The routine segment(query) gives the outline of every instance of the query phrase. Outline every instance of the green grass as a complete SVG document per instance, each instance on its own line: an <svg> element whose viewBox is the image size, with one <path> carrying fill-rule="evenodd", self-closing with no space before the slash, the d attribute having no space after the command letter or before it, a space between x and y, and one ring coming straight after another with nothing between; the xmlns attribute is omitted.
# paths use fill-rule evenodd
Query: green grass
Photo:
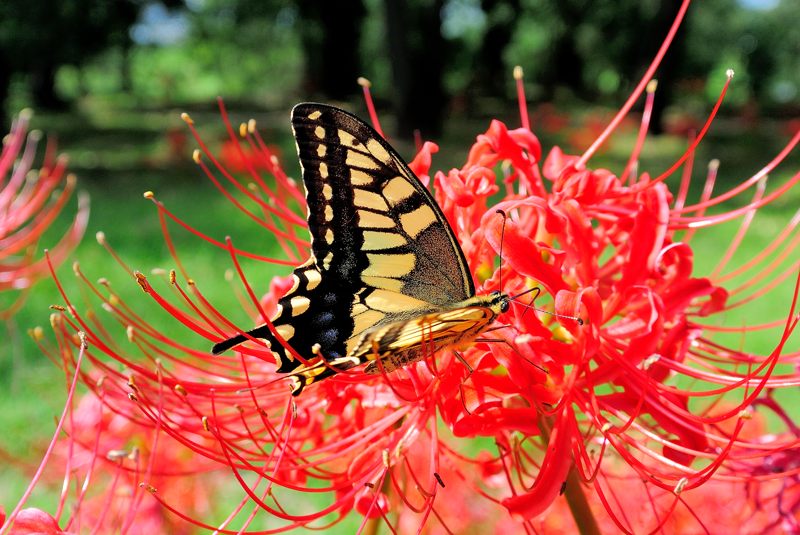
<svg viewBox="0 0 800 535"><path fill-rule="evenodd" d="M129 266L148 274L154 268L175 268L162 237L155 206L141 195L150 189L171 210L192 225L216 239L233 236L238 247L269 255L275 247L261 228L244 218L218 193L185 153L183 161L171 157L165 131L183 127L177 112L116 107L111 102L87 101L75 114L36 116L36 126L58 136L60 148L71 155L70 169L78 175L81 189L91 194L92 212L86 237L72 256L91 281L107 276L125 300L155 314L160 313L135 283L93 239L100 229ZM8 509L16 502L54 429L54 420L63 408L66 390L62 372L46 359L25 333L34 326L44 326L47 333L50 304L64 304L51 280L44 280L32 289L22 310L4 329L0 360L0 449L16 460L0 466L0 503ZM787 137L775 133L776 125L738 131L735 122L722 119L697 155L697 170L712 157L722 160L718 191L725 190L749 176L775 155ZM209 300L230 313L233 320L244 324L248 321L235 302L223 275L231 265L226 253L205 246L172 225L173 239L190 273ZM796 190L763 211L732 262L734 266L758 253L764 245L790 219L800 199ZM486 130L488 120L463 118L450 122L441 152L434 157L434 169L460 165L476 135ZM793 281L788 279L770 298L718 318L728 325L755 323L785 317ZM737 223L700 231L693 240L697 275L712 271L735 232ZM287 170L296 177L298 172L288 128L288 109L270 113L257 113L263 135L282 149ZM677 137L665 137L648 140L640 168L661 172L680 154L686 143ZM592 162L593 166L620 170L636 132L625 134ZM221 124L212 109L198 109L192 115L205 138L213 145L225 135ZM765 353L771 350L778 333L772 332L742 339L738 335L719 338L730 344ZM289 270L258 268L264 271L251 280L257 293L265 292L272 276ZM57 271L71 296L79 294L69 261ZM779 182L799 167L797 155L772 178ZM173 334L201 347L204 341L192 334L175 330ZM542 139L545 152L555 143L564 143L563 136L556 134ZM43 506L54 503L51 493L38 498ZM693 187L691 199L697 199L699 186ZM42 246L58 235L51 231ZM409 155L408 145L400 145L405 156ZM248 115L236 113L234 123ZM797 348L797 335L788 350ZM70 213L60 219L65 225Z"/></svg>

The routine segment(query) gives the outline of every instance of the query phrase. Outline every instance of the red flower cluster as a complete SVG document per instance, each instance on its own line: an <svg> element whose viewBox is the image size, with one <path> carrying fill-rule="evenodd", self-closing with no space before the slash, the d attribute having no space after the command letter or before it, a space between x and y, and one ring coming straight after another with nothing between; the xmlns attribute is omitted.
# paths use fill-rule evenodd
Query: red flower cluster
<svg viewBox="0 0 800 535"><path fill-rule="evenodd" d="M48 144L40 169L33 169L41 134L35 131L29 135L28 130L31 114L28 110L21 112L13 123L9 134L4 138L0 161L0 294L18 294L7 303L0 305L0 321L10 318L23 303L26 293L33 283L49 274L47 263L42 259L36 259L39 241L68 202L76 184L75 175L65 175L67 161L65 157L55 157L55 144ZM88 196L79 196L79 206L72 225L51 251L51 260L56 263L60 262L76 247L83 235L88 221Z"/></svg>
<svg viewBox="0 0 800 535"><path fill-rule="evenodd" d="M509 531L582 528L703 530L734 502L738 524L798 529L800 432L780 403L782 390L798 387L797 355L783 350L798 320L796 290L785 321L732 329L744 336L758 329L778 329L773 351L762 355L723 345L713 319L754 298L768 296L774 282L755 277L739 286L722 284L756 266L759 258L721 274L758 208L779 197L800 180L799 173L768 194L762 180L800 141L799 132L766 167L729 192L713 196L717 165L710 165L700 202L686 204L694 152L718 108L679 161L657 177L640 171L637 163L646 135L655 86L649 83L639 134L628 164L619 173L586 167L587 162L644 91L669 39L640 86L589 150L579 157L554 147L544 159L521 98L522 128L512 129L496 120L477 139L461 169L431 173L433 143L424 144L410 166L426 184L433 175L436 199L457 235L481 293L501 290L513 295L535 286L543 288L542 315L516 300L491 334L497 342L478 341L458 359L448 351L389 374L343 373L314 385L293 399L266 348L247 343L234 355L210 356L209 345L251 325L233 325L203 294L172 246L170 219L228 254L238 276L244 305L255 321L268 317L289 281L276 277L264 298L247 280L262 280L263 264L294 266L308 253L304 220L296 213L304 198L250 122L235 133L221 107L237 163L248 171L244 180L231 174L203 143L185 117L201 148L194 160L233 204L275 238L287 258L268 258L204 236L181 221L151 194L180 273L151 279L122 265L167 315L199 336L184 344L168 333L164 318L145 317L120 299L107 282L91 284L76 267L76 276L112 321L102 321L90 302L77 303L62 289L66 307L53 321L63 365L92 390L128 434L137 428L152 444L147 470L131 470L166 508L195 525L227 532L273 533L303 526L322 530L356 511L360 531L382 522L393 532L462 533L474 526L509 526ZM206 472L224 466L242 486L227 516L217 519L183 500L185 476ZM691 241L703 228L739 217L744 224L715 273L705 278L694 275ZM64 417L70 436L99 458L108 458L110 427ZM738 209L705 211L755 186L755 197ZM766 249L793 251L795 220ZM679 192L671 193L664 180L680 171ZM709 502L709 493L730 493L730 502ZM140 512L145 499L130 500L131 516ZM799 271L796 262L773 279L788 277ZM218 480L203 484L210 497ZM88 359L92 372L85 372L79 358ZM508 215L503 232L498 208ZM102 235L99 242L118 258ZM777 271L780 259L763 269ZM572 519L558 513L568 506ZM118 343L123 331L130 344ZM744 290L750 296L732 302Z"/></svg>

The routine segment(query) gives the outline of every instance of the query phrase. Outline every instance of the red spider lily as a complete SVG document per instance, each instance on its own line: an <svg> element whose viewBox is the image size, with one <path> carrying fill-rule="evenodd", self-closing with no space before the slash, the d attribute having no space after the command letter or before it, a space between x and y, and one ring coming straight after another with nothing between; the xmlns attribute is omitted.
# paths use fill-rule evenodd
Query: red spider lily
<svg viewBox="0 0 800 535"><path fill-rule="evenodd" d="M472 372L448 351L390 374L344 373L316 384L292 399L267 349L253 342L234 355L210 356L209 345L252 326L233 323L203 295L172 243L170 221L228 254L238 278L242 304L257 323L268 317L289 280L276 278L263 298L247 281L262 280L259 263L294 267L308 252L304 219L292 208L303 203L303 194L250 123L235 131L220 106L232 146L239 148L247 179L232 175L197 136L190 119L185 117L200 148L194 160L231 203L276 239L284 258L271 258L204 235L184 223L151 194L179 272L149 278L121 264L166 314L146 316L122 300L107 282L91 283L77 267L75 272L91 300L78 304L62 289L66 306L54 322L62 360L116 415L180 445L200 472L224 465L242 487L227 519L198 515L176 495L167 470L138 472L157 502L192 524L226 532L273 533L303 526L323 529L355 510L362 531L382 522L392 531L465 532L473 527L513 525L508 531L581 528L702 530L716 524L721 507L707 502L713 493L730 495L739 523L761 528L797 525L800 436L780 402L781 392L798 386L797 355L783 350L797 322L796 290L785 320L729 329L742 335L777 328L772 352L763 355L723 345L716 319L753 299L769 299L774 282L799 272L797 263L785 266L777 249L789 256L796 245L796 217L762 254L732 269L728 265L758 209L789 191L800 173L768 193L763 180L800 141L800 132L760 171L723 195L712 194L718 165L710 165L703 194L696 204L686 202L695 152L723 99L727 83L706 124L675 164L656 177L637 169L646 136L655 86L649 82L679 20L650 69L617 116L583 155L571 155L554 146L543 161L541 144L529 128L524 98L520 98L522 128L512 129L496 120L478 137L461 169L431 173L433 143L424 144L410 166L426 184L432 175L437 200L456 233L482 293L500 289L512 295L537 285L550 297L536 304L560 316L539 316L517 301L499 320L498 343L478 342L462 354ZM647 88L640 130L627 165L616 173L586 165ZM709 277L694 276L692 246L705 228L738 218L743 223L729 250ZM168 316L199 336L182 344L164 327ZM741 207L725 210L717 206L751 187L756 191ZM673 194L664 180L674 175L682 180ZM747 272L757 274L738 286L731 282ZM775 416L766 430L761 422L763 412ZM80 422L70 422L71 435L80 436ZM99 303L107 320L102 320L91 303ZM87 359L91 374L81 368L80 357ZM102 235L99 242L119 259ZM86 347L73 335L85 332ZM558 513L568 507L573 519ZM124 332L130 344L117 342Z"/></svg>
<svg viewBox="0 0 800 535"><path fill-rule="evenodd" d="M212 473L217 466L188 450L173 446L164 440L158 427L149 426L115 413L113 407L120 400L114 400L115 393L104 392L102 384L98 386L102 398L92 394L83 397L69 416L70 442L62 443L56 454L60 464L69 466L74 474L82 474L83 480L93 482L73 491L78 505L66 525L67 530L79 532L87 527L100 532L127 531L153 533L190 533L190 526L173 515L169 514L153 500L145 499L148 489L140 487L141 480L146 478L151 486L158 488L162 482L168 481L168 491L174 501L196 516L205 516L212 509L208 491L219 487L206 471ZM203 474L203 477L176 477L185 474Z"/></svg>
<svg viewBox="0 0 800 535"><path fill-rule="evenodd" d="M8 319L22 304L27 291L33 283L49 274L47 263L42 259L36 259L36 250L42 237L68 202L76 183L74 175L65 175L67 161L65 157L55 157L55 144L48 143L40 169L33 169L41 134L35 131L28 135L28 128L31 115L30 111L23 111L13 123L9 135L4 139L0 160L0 293L18 292L17 296L0 311L0 319ZM51 250L52 261L57 263L61 261L77 246L86 228L89 210L88 197L80 194L77 213L69 229Z"/></svg>
<svg viewBox="0 0 800 535"><path fill-rule="evenodd" d="M713 479L680 497L682 504L663 518L663 533L740 533L744 532L773 533L792 533L797 531L796 511L791 511L791 504L799 499L797 490L782 489L783 484L777 479L758 485L761 490L772 494L781 493L790 506L781 512L780 498L766 502L760 502L745 491L740 483ZM649 507L652 498L641 494L639 484L632 479L614 479L616 504L628 524L634 526L647 526L653 524L658 511L657 507ZM566 503L558 500L548 514L533 522L539 532L569 532L575 529ZM616 533L620 528L599 500L589 497L592 514L602 533ZM671 497L663 496L661 504L657 499L652 501L661 509Z"/></svg>
<svg viewBox="0 0 800 535"><path fill-rule="evenodd" d="M32 533L82 533L88 529L97 532L191 533L191 526L163 509L157 502L145 498L150 488L139 484L145 478L153 486L169 480L167 494L196 516L205 516L212 508L208 490L221 488L214 476L218 465L185 449L171 446L158 425L147 425L146 420L129 418L130 414L118 414L117 406L130 400L129 394L108 386L102 378L94 382L93 393L83 396L76 404L72 402L78 381L90 382L91 376L79 372L71 381L65 408L56 430L55 436L31 484L5 527L13 534ZM48 462L63 469L54 476L63 478L61 498L53 515L37 509L20 509L40 479L54 478L45 468ZM61 354L47 343L40 329L36 329L34 337L44 353L55 362L72 356L67 352ZM76 362L65 360L58 365L79 369L85 352L85 337L81 334L71 340L80 346ZM52 315L54 328L62 321L60 316ZM65 438L58 439L62 428L68 431Z"/></svg>

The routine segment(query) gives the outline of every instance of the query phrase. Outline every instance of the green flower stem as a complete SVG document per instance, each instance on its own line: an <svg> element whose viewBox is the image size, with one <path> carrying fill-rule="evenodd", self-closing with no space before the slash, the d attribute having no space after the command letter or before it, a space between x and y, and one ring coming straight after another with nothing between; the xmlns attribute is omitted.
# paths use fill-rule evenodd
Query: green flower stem
<svg viewBox="0 0 800 535"><path fill-rule="evenodd" d="M569 471L565 483L564 495L566 499L579 533L582 535L600 535L601 532L584 493L584 484L574 464ZM540 415L538 422L542 440L546 448L550 441L553 424L552 419Z"/></svg>
<svg viewBox="0 0 800 535"><path fill-rule="evenodd" d="M564 494L580 535L600 535L601 532L587 500L584 490L584 484L580 477L577 469L573 465L568 474Z"/></svg>

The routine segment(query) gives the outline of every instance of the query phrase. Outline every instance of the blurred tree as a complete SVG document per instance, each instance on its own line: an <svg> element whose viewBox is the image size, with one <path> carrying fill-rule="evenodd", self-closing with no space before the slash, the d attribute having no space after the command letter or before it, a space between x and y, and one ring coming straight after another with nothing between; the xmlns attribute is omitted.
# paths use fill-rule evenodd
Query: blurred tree
<svg viewBox="0 0 800 535"><path fill-rule="evenodd" d="M637 12L641 33L654 37L652 39L640 40L635 39L625 48L630 52L622 57L627 60L619 64L620 71L628 74L628 86L636 83L643 72L656 55L661 44L661 39L666 36L680 9L681 0L662 0L648 10ZM675 36L667 54L663 59L654 77L658 80L658 88L652 109L650 130L654 134L661 134L664 130L664 113L668 106L673 103L685 58L687 26L693 10L689 10Z"/></svg>
<svg viewBox="0 0 800 535"><path fill-rule="evenodd" d="M578 51L577 33L574 29L579 26L589 12L586 0L564 0L551 4L559 21L559 29L553 37L550 56L544 82L550 96L554 87L559 85L568 87L579 94L584 93L585 87L583 82L584 58Z"/></svg>
<svg viewBox="0 0 800 535"><path fill-rule="evenodd" d="M796 0L784 0L775 8L765 13L763 17L752 17L751 25L752 38L739 42L750 53L749 64L756 96L773 105L793 107L795 118L800 107L800 12Z"/></svg>
<svg viewBox="0 0 800 535"><path fill-rule="evenodd" d="M713 79L710 73L723 72L728 68L735 68L736 76L731 89L733 96L727 98L729 104L742 104L750 99L756 99L759 103L774 106L797 105L800 88L800 11L796 0L783 0L779 2L731 0L711 0L694 6L687 30L687 47L691 54L687 53L681 74L701 80ZM709 87L707 93L711 96L719 88Z"/></svg>
<svg viewBox="0 0 800 535"><path fill-rule="evenodd" d="M336 2L312 0L299 0L300 29L306 62L306 82L310 93L321 93L327 97L340 100L354 95L360 91L356 82L357 78L363 74L359 56L362 23L367 11L361 1Z"/></svg>
<svg viewBox="0 0 800 535"><path fill-rule="evenodd" d="M676 15L681 4L681 0L622 0L590 2L586 0L529 0L523 4L522 14L515 33L511 56L521 62L539 89L537 96L544 101L554 99L559 89L566 88L573 94L587 101L596 102L609 98L616 101L627 93L653 58ZM678 79L683 73L685 22L655 76L661 81L654 111L653 125L656 132L660 131L663 111L670 101Z"/></svg>
<svg viewBox="0 0 800 535"><path fill-rule="evenodd" d="M129 40L128 29L136 20L141 4L138 0L119 0L112 2L101 0L74 0L67 2L54 2L47 0L3 0L0 4L0 63L3 73L0 77L0 97L4 108L13 74L20 73L27 75L34 106L51 109L63 108L66 103L55 92L54 84L56 71L62 65L68 64L79 65L110 46L126 44Z"/></svg>
<svg viewBox="0 0 800 535"><path fill-rule="evenodd" d="M676 91L680 75L680 71L686 51L686 29L689 22L685 19L675 36L667 55L663 59L655 75L660 84L654 102L651 117L651 133L660 135L665 129L665 111L675 98ZM680 9L681 0L663 0L659 5L655 15L648 24L651 28L650 35L667 35L668 31ZM647 46L638 47L645 55L639 59L640 69L648 64L656 54L660 43L652 39ZM690 17L692 13L687 13L685 17Z"/></svg>
<svg viewBox="0 0 800 535"><path fill-rule="evenodd" d="M436 136L451 96L462 97L462 107L468 107L470 94L501 96L510 83L510 66L523 65L531 97L540 100L562 97L562 88L586 101L618 101L638 79L668 30L681 0L354 0L348 3L319 0L160 0L168 8L180 7L186 22L186 40L172 44L132 42L129 31L145 6L159 5L159 0L73 0L65 3L46 0L0 0L0 103L5 104L14 79L28 84L35 106L52 108L64 105L52 86L57 70L65 64L82 67L73 78L72 95L80 94L81 81L107 80L109 69L119 68L122 75L101 87L108 92L133 87L138 96L169 102L173 99L205 99L216 93L274 103L287 99L304 78L303 95L319 94L328 99L343 100L357 93L356 76L368 73L386 96L392 91L400 135L409 136L415 127ZM677 90L697 93L705 83L707 95L716 94L727 67L736 67L737 77L727 97L727 105L766 104L778 107L796 103L800 87L800 16L796 0L705 0L692 4L684 26L656 76L660 82L652 124L659 129L659 117ZM101 54L113 46L121 55Z"/></svg>
<svg viewBox="0 0 800 535"><path fill-rule="evenodd" d="M655 55L678 12L682 0L624 0L594 3L591 10L586 0L568 0L553 4L559 28L552 46L553 52L548 71L550 87L549 94L558 86L569 87L572 91L589 100L608 95L616 99L636 82ZM652 125L658 130L664 107L669 103L682 60L685 21L655 76L661 81Z"/></svg>
<svg viewBox="0 0 800 535"><path fill-rule="evenodd" d="M234 5L234 28L223 29L222 32L238 32L244 25L259 25L261 37L273 34L280 19L288 17L292 31L298 35L302 48L304 63L304 93L309 96L317 94L325 98L342 100L360 92L356 80L361 75L359 49L361 30L366 11L361 0L340 3L321 0L298 0L288 3L283 0L210 0L204 7L205 11L214 14L213 22L218 23L219 14ZM249 38L256 37L250 33ZM234 41L240 41L233 36Z"/></svg>
<svg viewBox="0 0 800 535"><path fill-rule="evenodd" d="M441 16L444 0L384 0L389 55L396 93L395 109L398 120L398 136L407 137L417 128L426 136L435 136L440 133L445 109L446 99L443 82L444 69L447 65L447 46L441 32Z"/></svg>
<svg viewBox="0 0 800 535"><path fill-rule="evenodd" d="M487 17L487 25L476 60L474 80L479 87L475 88L488 95L497 96L503 95L509 77L508 70L503 60L503 55L512 38L517 21L517 14L520 9L520 0L481 0L481 7Z"/></svg>

